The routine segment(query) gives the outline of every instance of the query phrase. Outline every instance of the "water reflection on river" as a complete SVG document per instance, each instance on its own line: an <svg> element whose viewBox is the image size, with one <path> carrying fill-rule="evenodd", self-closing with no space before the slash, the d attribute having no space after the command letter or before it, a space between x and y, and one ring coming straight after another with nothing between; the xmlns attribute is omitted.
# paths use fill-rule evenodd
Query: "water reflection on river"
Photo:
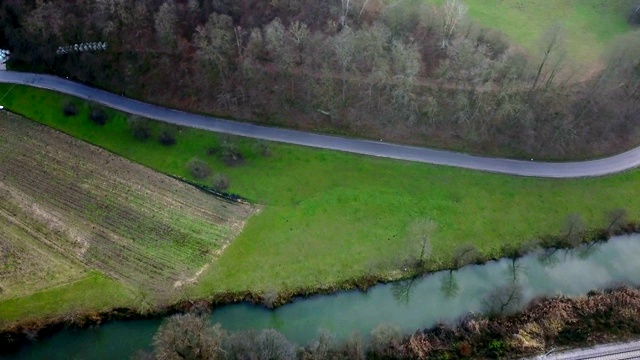
<svg viewBox="0 0 640 360"><path fill-rule="evenodd" d="M571 296L586 294L590 290L624 284L640 286L640 260L640 235L619 236L609 241L571 251L541 251L516 260L505 259L478 266L467 266L457 271L445 271L413 280L375 286L365 293L354 291L301 299L273 311L247 304L230 305L214 310L211 321L221 323L224 328L232 330L247 329L275 328L295 342L306 343L315 337L319 329L327 329L343 340L356 330L365 336L380 323L395 325L408 332L442 322L451 323L469 312L515 309L540 296L566 295ZM10 358L127 358L133 351L148 347L160 320L115 321L95 329L62 332L24 349Z"/></svg>

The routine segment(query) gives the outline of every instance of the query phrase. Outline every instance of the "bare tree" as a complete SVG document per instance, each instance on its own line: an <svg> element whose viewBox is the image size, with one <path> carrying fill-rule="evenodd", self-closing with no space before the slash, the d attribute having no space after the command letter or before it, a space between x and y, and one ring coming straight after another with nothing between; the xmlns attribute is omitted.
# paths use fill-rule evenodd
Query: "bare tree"
<svg viewBox="0 0 640 360"><path fill-rule="evenodd" d="M234 36L232 24L232 20L229 16L212 13L206 25L197 28L195 38L195 43L198 50L197 55L201 62L208 68L212 69L223 78L226 78L229 69L231 54L233 50Z"/></svg>
<svg viewBox="0 0 640 360"><path fill-rule="evenodd" d="M157 36L161 45L168 49L172 49L176 46L177 38L177 30L178 20L177 9L174 0L166 0L160 7L154 18L154 23Z"/></svg>
<svg viewBox="0 0 640 360"><path fill-rule="evenodd" d="M520 306L523 299L523 294L521 286L516 283L511 283L497 287L489 293L485 300L485 305L487 312L492 315L502 315L514 311Z"/></svg>
<svg viewBox="0 0 640 360"><path fill-rule="evenodd" d="M467 12L467 7L459 0L446 0L443 6L443 35L442 48L446 48L448 45L451 38L455 32L456 28L459 24L464 18Z"/></svg>
<svg viewBox="0 0 640 360"><path fill-rule="evenodd" d="M541 39L542 49L542 59L538 68L533 82L531 87L531 91L535 90L539 83L546 77L546 84L550 85L559 71L564 59L564 33L562 26L560 24L556 24L544 33ZM545 76L545 70L549 71Z"/></svg>
<svg viewBox="0 0 640 360"><path fill-rule="evenodd" d="M243 39L247 32L241 26L238 26L234 27L235 42L237 49L237 53L239 58L242 59L244 55L244 52Z"/></svg>
<svg viewBox="0 0 640 360"><path fill-rule="evenodd" d="M397 281L392 283L391 287L392 293L397 302L406 305L408 304L412 295L414 288L415 282L417 278L416 277L407 280Z"/></svg>
<svg viewBox="0 0 640 360"><path fill-rule="evenodd" d="M175 315L167 319L159 329L153 340L153 352L156 359L176 360L181 359L225 359L224 354L221 349L221 341L224 335L222 330L219 325L215 326L211 326L207 318L203 316L199 316L192 314L187 314L183 315Z"/></svg>
<svg viewBox="0 0 640 360"><path fill-rule="evenodd" d="M296 347L288 341L284 335L273 329L267 329L260 332L256 339L257 353L259 359L273 359L292 360L296 358Z"/></svg>
<svg viewBox="0 0 640 360"><path fill-rule="evenodd" d="M416 262L418 266L423 266L431 251L431 239L437 228L436 223L428 219L421 219L412 224L409 230L409 239L410 244L409 253L411 260Z"/></svg>
<svg viewBox="0 0 640 360"><path fill-rule="evenodd" d="M582 233L585 229L585 224L581 216L577 213L573 213L566 216L564 230L565 235L564 235L568 245L572 247L576 247L581 243L582 239Z"/></svg>
<svg viewBox="0 0 640 360"><path fill-rule="evenodd" d="M354 55L353 32L347 28L342 30L339 34L333 37L332 42L334 53L339 66L341 70L342 87L341 96L343 104L346 102L346 96L347 76L352 68Z"/></svg>
<svg viewBox="0 0 640 360"><path fill-rule="evenodd" d="M413 44L407 45L400 41L395 40L391 48L391 56L393 67L393 75L394 81L391 93L394 105L397 110L402 110L407 115L411 115L416 112L417 107L415 89L417 78L421 69L421 58L416 46Z"/></svg>
<svg viewBox="0 0 640 360"><path fill-rule="evenodd" d="M456 277L453 270L450 270L446 275L441 278L441 283L440 290L447 299L451 299L455 297L458 293L460 288Z"/></svg>
<svg viewBox="0 0 640 360"><path fill-rule="evenodd" d="M297 50L298 54L298 64L303 64L303 51L310 33L308 26L304 23L300 22L296 20L289 27L289 32Z"/></svg>
<svg viewBox="0 0 640 360"><path fill-rule="evenodd" d="M348 26L347 25L347 18L349 10L350 4L350 0L341 0L341 1L340 23L343 28Z"/></svg>
<svg viewBox="0 0 640 360"><path fill-rule="evenodd" d="M627 209L619 208L608 212L607 215L608 225L606 229L609 234L613 233L619 230L624 226L627 225Z"/></svg>
<svg viewBox="0 0 640 360"><path fill-rule="evenodd" d="M476 261L479 256L479 252L476 246L472 244L463 244L465 245L460 245L455 248L453 255L453 265L456 269L472 263Z"/></svg>

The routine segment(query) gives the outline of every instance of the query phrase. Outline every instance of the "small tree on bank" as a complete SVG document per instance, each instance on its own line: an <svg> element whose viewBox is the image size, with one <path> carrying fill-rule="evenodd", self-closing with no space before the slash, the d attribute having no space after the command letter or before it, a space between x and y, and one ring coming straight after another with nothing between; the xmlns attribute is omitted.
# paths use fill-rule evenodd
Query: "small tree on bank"
<svg viewBox="0 0 640 360"><path fill-rule="evenodd" d="M409 257L410 261L416 265L416 266L423 267L427 258L429 257L431 250L431 239L433 234L437 228L437 224L429 219L422 219L413 223L410 228L408 238L410 244L409 249L410 252Z"/></svg>

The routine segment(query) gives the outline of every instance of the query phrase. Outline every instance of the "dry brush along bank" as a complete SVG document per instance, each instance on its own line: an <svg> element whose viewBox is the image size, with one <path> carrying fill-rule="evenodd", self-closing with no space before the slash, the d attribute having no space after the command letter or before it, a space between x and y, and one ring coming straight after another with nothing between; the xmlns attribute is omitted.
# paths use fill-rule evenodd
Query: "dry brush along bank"
<svg viewBox="0 0 640 360"><path fill-rule="evenodd" d="M459 325L453 329L441 326L417 332L398 343L392 344L384 351L391 357L419 359L516 358L539 355L553 348L559 349L572 348L634 339L640 337L640 289L621 288L607 291L593 291L586 296L574 298L558 297L535 300L520 313L505 317L470 316L461 320Z"/></svg>

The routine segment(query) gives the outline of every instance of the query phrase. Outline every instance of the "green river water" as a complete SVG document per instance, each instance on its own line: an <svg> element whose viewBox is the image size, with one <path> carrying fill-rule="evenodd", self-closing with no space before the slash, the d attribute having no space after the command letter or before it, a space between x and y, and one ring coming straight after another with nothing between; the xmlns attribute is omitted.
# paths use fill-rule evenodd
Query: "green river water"
<svg viewBox="0 0 640 360"><path fill-rule="evenodd" d="M344 339L355 331L367 336L373 328L382 323L395 325L407 332L434 325L439 322L452 323L469 312L483 312L486 308L488 294L498 287L516 280L523 290L523 304L537 297L559 295L576 296L585 294L591 290L621 285L640 285L640 235L618 236L607 242L584 248L569 251L559 250L552 255L532 254L513 262L508 259L490 262L484 265L472 265L453 272L440 272L409 281L374 286L366 292L355 291L343 292L332 295L321 295L300 299L274 310L243 303L213 309L211 320L229 330L275 328L297 343L303 344L315 338L319 329L329 330L339 339ZM154 334L162 319L115 321L90 329L66 330L23 347L19 352L3 356L8 359L126 359L137 350L148 350Z"/></svg>

